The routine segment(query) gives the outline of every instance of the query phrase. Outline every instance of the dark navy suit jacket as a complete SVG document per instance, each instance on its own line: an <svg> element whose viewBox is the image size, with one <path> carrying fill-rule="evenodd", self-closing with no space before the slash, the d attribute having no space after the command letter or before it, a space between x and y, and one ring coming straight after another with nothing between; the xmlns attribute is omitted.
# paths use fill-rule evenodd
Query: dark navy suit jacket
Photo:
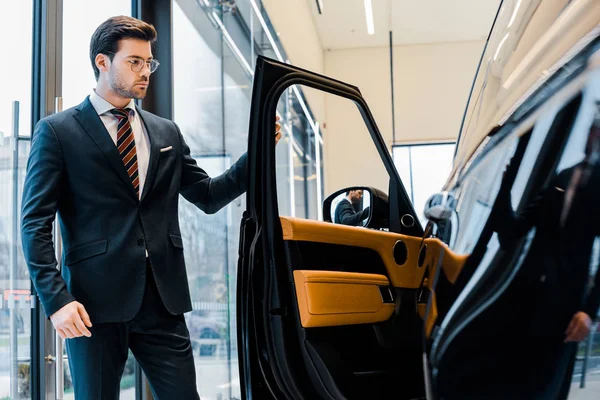
<svg viewBox="0 0 600 400"><path fill-rule="evenodd" d="M245 154L223 175L212 178L198 166L175 123L139 109L137 111L145 125L151 146L148 171L141 199L137 198L114 143L88 98L81 105L43 119L37 124L32 139L22 200L22 240L24 253L33 283L47 315L51 315L69 302L76 300L84 305L93 323L126 321L132 319L140 308L144 294L146 275L146 248L161 297L167 309L175 315L192 310L178 217L179 193L206 213L214 213L242 194L246 188L247 163ZM52 235L52 225L57 214L63 240L62 274L57 270ZM159 151L170 146L171 151Z"/></svg>

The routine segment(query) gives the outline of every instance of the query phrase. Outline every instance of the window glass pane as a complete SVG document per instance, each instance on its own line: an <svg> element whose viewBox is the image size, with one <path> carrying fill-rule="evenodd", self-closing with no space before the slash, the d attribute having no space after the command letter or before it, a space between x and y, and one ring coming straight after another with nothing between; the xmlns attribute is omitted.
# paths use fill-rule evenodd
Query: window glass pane
<svg viewBox="0 0 600 400"><path fill-rule="evenodd" d="M30 398L31 389L29 377L31 358L30 344L31 330L31 309L34 305L29 276L26 264L23 257L19 224L22 188L25 176L27 159L29 155L30 141L26 140L19 141L17 158L18 162L14 163L13 140L4 139L4 145L0 147L0 193L4 194L0 199L0 277L2 296L0 300L0 362L0 398Z"/></svg>
<svg viewBox="0 0 600 400"><path fill-rule="evenodd" d="M319 219L318 209L321 205L318 200L317 189L317 164L316 160L315 137L312 131L307 133L306 137L307 145L307 167L305 176L307 192L307 218L315 220Z"/></svg>
<svg viewBox="0 0 600 400"><path fill-rule="evenodd" d="M63 32L62 36L63 42L62 81L63 110L76 105L82 102L96 86L96 82L89 54L90 42L92 35L97 27L108 18L119 15L131 15L131 1L125 0L108 0L100 2L76 0L63 0Z"/></svg>
<svg viewBox="0 0 600 400"><path fill-rule="evenodd" d="M222 18L219 11L212 12L195 1L178 0L173 2L173 39L174 119L199 166L211 176L220 175L235 162L244 151L244 136L248 126L247 115L250 105L243 102L249 87L247 82L241 83L222 74L227 65L226 59L232 55L224 53L222 37L209 18ZM231 320L235 321L235 311L230 309L236 300L230 296L235 290L237 252L231 249L238 236L242 196L215 214L207 215L181 197L179 220L184 244L184 251L191 294L193 310L185 315L192 344L196 369L196 379L200 397L209 399L230 398L237 392L239 398L239 383L231 375L237 376L237 354L233 354L230 346L236 344L235 335L231 335ZM231 108L236 111L224 119L223 109L224 101L232 101ZM238 147L230 146L224 132L231 136L231 143L240 143Z"/></svg>
<svg viewBox="0 0 600 400"><path fill-rule="evenodd" d="M275 150L276 154L276 169L277 191L278 206L280 215L284 215L291 216L295 214L294 196L291 183L293 180L293 171L290 160L293 155L292 151L291 134L290 124L282 120L281 122L282 128L282 137ZM281 110L280 115L285 115L285 111ZM282 108L281 105L277 108Z"/></svg>
<svg viewBox="0 0 600 400"><path fill-rule="evenodd" d="M395 166L399 174L405 189L414 206L414 200L412 191L413 187L412 182L410 166L410 152L411 146L393 146L393 157ZM419 210L415 208L418 213Z"/></svg>
<svg viewBox="0 0 600 400"><path fill-rule="evenodd" d="M425 204L428 198L433 194L441 190L451 170L454 150L454 144L442 144L438 145L414 146L411 149L413 198L415 209L423 225L425 224L425 218L423 214Z"/></svg>
<svg viewBox="0 0 600 400"><path fill-rule="evenodd" d="M294 140L292 144L293 156L295 209L296 217L317 220L319 215L318 208L322 205L318 203L316 188L316 151L314 146L315 134L302 108L298 99L298 94L293 90L288 90L288 116L291 120L290 125Z"/></svg>
<svg viewBox="0 0 600 400"><path fill-rule="evenodd" d="M255 9L248 0L216 6L214 2L190 0L173 0L173 13L174 118L199 165L212 176L222 173L247 151L254 57L260 53L275 58L262 24L268 24L268 18L263 16L263 22L257 17ZM207 216L182 198L180 204L180 226L182 231L193 309L186 317L194 349L198 388L201 398L220 399L241 398L238 370L238 358L235 302L240 221L246 206L246 196L242 195L216 214ZM305 153L307 136L303 127L286 125L287 104L280 104L277 110L284 126L282 142L276 147L277 161L276 171L280 206L284 215L305 214L307 209L317 215L316 199L307 208L305 199L307 166L303 165L303 154L307 154L315 160L315 148ZM316 189L312 188L311 197L317 198Z"/></svg>
<svg viewBox="0 0 600 400"><path fill-rule="evenodd" d="M322 205L325 198L324 185L324 175L323 152L323 145L320 140L316 140L316 168L317 202L317 207L318 219L322 221L323 219Z"/></svg>
<svg viewBox="0 0 600 400"><path fill-rule="evenodd" d="M279 106L285 109L284 125L285 141L278 144L287 146L293 169L285 171L290 173L290 181L295 182L291 188L286 186L277 188L279 203L279 215L316 220L323 220L325 215L329 215L332 221L354 226L364 226L369 221L371 198L367 191L360 190L361 193L346 193L346 188L357 186L374 187L387 194L389 183L389 176L382 161L370 162L367 168L360 159L381 160L370 134L367 125L355 103L345 98L326 93L325 96L329 109L344 118L331 118L336 124L328 124L327 132L328 138L328 148L324 150L320 144L318 156L316 146L317 136L308 120L298 97L298 93L307 93L317 90L304 86L297 85L286 90L279 98ZM351 126L355 132L358 126L360 132L351 139L363 144L360 154L349 154L344 144L348 139L347 132ZM282 194L290 190L294 214L285 214L288 206L281 201ZM322 166L323 151L328 151L328 158L337 162ZM339 221L334 218L337 210L340 216L345 205L348 218ZM324 194L317 182L322 186L325 179L331 179L329 187ZM322 209L324 202L329 196L333 196L326 211ZM285 182L279 176L285 173L278 170L278 184ZM338 205L345 197L346 201L338 208ZM276 159L277 166L285 164ZM281 155L278 149L276 156Z"/></svg>
<svg viewBox="0 0 600 400"><path fill-rule="evenodd" d="M294 175L293 180L294 184L295 206L295 216L301 218L308 218L307 189L305 178L308 165L307 154L300 144L298 139L304 139L301 137L295 137L293 141L293 171Z"/></svg>
<svg viewBox="0 0 600 400"><path fill-rule="evenodd" d="M423 213L425 204L429 197L442 189L451 170L455 144L427 144L420 145L395 146L393 150L394 162L402 180L406 190L413 203L415 210L423 226L427 223Z"/></svg>
<svg viewBox="0 0 600 400"><path fill-rule="evenodd" d="M472 168L463 179L462 184L454 194L459 201L456 209L459 229L455 244L451 249L460 254L470 254L473 250L488 219L501 185L503 175L499 172L504 170L510 159L514 155L519 139L517 135L511 135L495 146L493 151L482 157L481 161Z"/></svg>
<svg viewBox="0 0 600 400"><path fill-rule="evenodd" d="M0 398L31 399L31 385L30 378L31 356L30 346L31 334L31 309L34 303L28 271L22 253L20 230L20 217L21 195L27 159L29 154L29 140L15 140L14 135L15 131L20 136L31 136L32 53L33 11L31 0L22 2L0 2L0 51L11 59L3 62L0 78L0 293L0 376Z"/></svg>
<svg viewBox="0 0 600 400"><path fill-rule="evenodd" d="M31 84L32 68L32 27L33 10L31 1L20 1L18 2L0 2L0 9L0 50L2 54L10 56L11 61L4 60L0 77L0 146L2 146L3 137L10 137L12 133L13 102L17 100L20 104L19 127L19 134L28 137L31 133L31 96L32 88Z"/></svg>
<svg viewBox="0 0 600 400"><path fill-rule="evenodd" d="M247 152L249 119L251 103L252 79L247 70L234 55L230 47L223 45L224 96L225 152L234 161ZM236 312L236 291L237 269L240 229L240 224L246 205L246 196L242 195L227 207L230 216L227 222L227 252L226 257L227 263L226 278L228 286L227 295L229 307L227 317L228 327L227 334L229 357L228 361L229 373L228 378L221 383L221 389L224 394L223 398L241 398L239 382Z"/></svg>

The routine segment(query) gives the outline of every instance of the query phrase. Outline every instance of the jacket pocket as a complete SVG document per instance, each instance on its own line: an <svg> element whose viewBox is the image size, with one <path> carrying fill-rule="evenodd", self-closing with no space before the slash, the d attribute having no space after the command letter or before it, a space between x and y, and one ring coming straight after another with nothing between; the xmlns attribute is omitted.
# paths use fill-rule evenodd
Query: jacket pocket
<svg viewBox="0 0 600 400"><path fill-rule="evenodd" d="M162 160L167 158L172 157L175 155L175 151L173 149L168 151L162 152L161 152L159 156L159 160Z"/></svg>
<svg viewBox="0 0 600 400"><path fill-rule="evenodd" d="M107 252L107 245L108 241L105 239L99 239L93 241L78 245L73 247L68 250L65 257L65 261L66 265L72 265L78 262Z"/></svg>
<svg viewBox="0 0 600 400"><path fill-rule="evenodd" d="M169 236L174 247L181 249L183 249L183 244L182 237L178 235L173 234L169 234Z"/></svg>

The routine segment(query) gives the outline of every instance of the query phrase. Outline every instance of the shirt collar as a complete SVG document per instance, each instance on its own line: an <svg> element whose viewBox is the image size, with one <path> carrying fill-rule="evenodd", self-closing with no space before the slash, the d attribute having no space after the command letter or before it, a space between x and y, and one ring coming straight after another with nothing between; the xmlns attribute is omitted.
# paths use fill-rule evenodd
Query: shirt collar
<svg viewBox="0 0 600 400"><path fill-rule="evenodd" d="M89 99L93 106L99 116L104 114L115 108L117 108L99 95L93 90L90 95ZM135 114L135 104L132 98L129 103L124 107L132 110Z"/></svg>

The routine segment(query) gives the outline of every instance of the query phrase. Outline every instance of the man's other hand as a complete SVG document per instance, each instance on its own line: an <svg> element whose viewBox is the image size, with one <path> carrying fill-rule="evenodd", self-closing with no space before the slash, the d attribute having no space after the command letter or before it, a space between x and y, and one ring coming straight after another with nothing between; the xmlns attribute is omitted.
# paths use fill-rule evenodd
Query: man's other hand
<svg viewBox="0 0 600 400"><path fill-rule="evenodd" d="M276 122L275 128L276 126L275 133L275 138L276 144L278 143L282 136L281 131L281 125L278 123L277 122L278 120L279 122L280 118L278 115L276 118Z"/></svg>
<svg viewBox="0 0 600 400"><path fill-rule="evenodd" d="M90 337L91 333L87 328L92 326L89 316L82 304L76 301L72 302L67 304L50 316L53 325L60 337L64 339L70 338L69 339L83 336Z"/></svg>
<svg viewBox="0 0 600 400"><path fill-rule="evenodd" d="M592 325L592 321L588 314L584 312L580 311L575 314L572 319L567 329L566 334L565 343L572 342L579 342L584 340L590 332Z"/></svg>

